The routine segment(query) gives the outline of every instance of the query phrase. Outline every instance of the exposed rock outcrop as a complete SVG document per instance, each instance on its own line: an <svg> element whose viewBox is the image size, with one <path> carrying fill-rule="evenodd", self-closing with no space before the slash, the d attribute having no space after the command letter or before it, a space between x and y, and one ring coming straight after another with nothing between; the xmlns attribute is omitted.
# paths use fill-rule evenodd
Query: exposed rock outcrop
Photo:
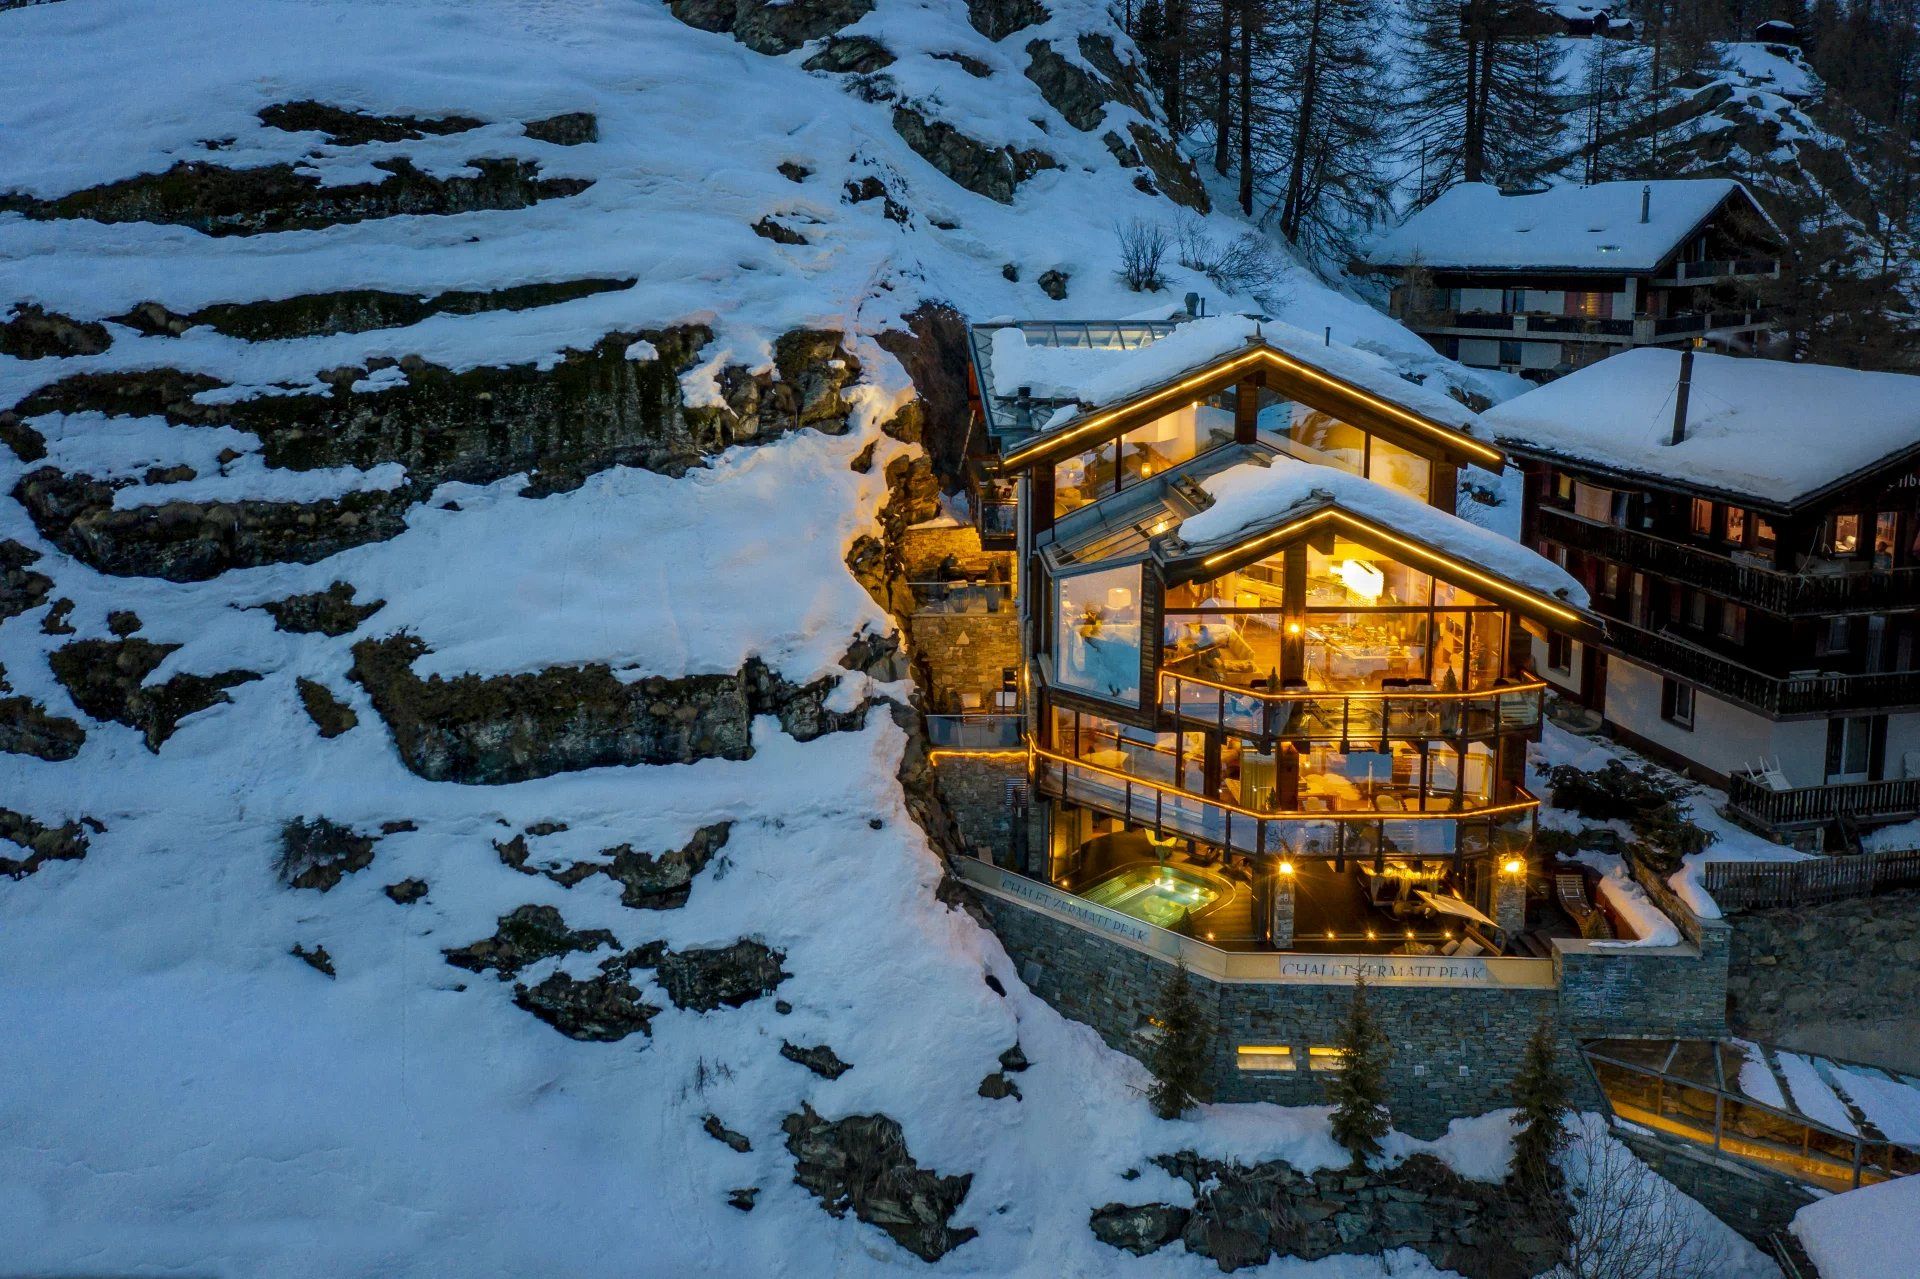
<svg viewBox="0 0 1920 1279"><path fill-rule="evenodd" d="M111 346L111 336L102 324L77 320L32 304L18 304L0 325L0 353L24 360L100 354Z"/></svg>
<svg viewBox="0 0 1920 1279"><path fill-rule="evenodd" d="M754 657L737 674L621 681L608 666L556 667L533 674L418 678L411 664L428 651L418 637L402 634L354 644L351 677L367 689L410 770L429 779L484 784L517 781L610 764L683 763L706 758L749 759L753 717L775 715L785 730L802 741L864 723L865 705L841 713L824 708L837 680L828 676L804 686L791 685Z"/></svg>
<svg viewBox="0 0 1920 1279"><path fill-rule="evenodd" d="M45 600L53 585L51 577L32 570L30 566L41 558L39 553L16 541L0 539L0 622L36 607Z"/></svg>
<svg viewBox="0 0 1920 1279"><path fill-rule="evenodd" d="M722 948L699 948L676 952L664 951L659 955L655 976L677 1008L709 1013L723 1006L736 1008L772 992L790 975L782 967L784 955L749 937Z"/></svg>
<svg viewBox="0 0 1920 1279"><path fill-rule="evenodd" d="M829 1080L834 1080L852 1069L852 1065L840 1058L829 1045L799 1046L783 1039L780 1049L780 1056L805 1067L813 1073Z"/></svg>
<svg viewBox="0 0 1920 1279"><path fill-rule="evenodd" d="M529 903L499 918L496 934L463 947L443 950L448 964L475 972L493 971L502 982L514 977L524 968L543 959L579 951L589 952L617 944L613 934L603 929L575 931L568 927L557 908Z"/></svg>
<svg viewBox="0 0 1920 1279"><path fill-rule="evenodd" d="M344 636L354 630L386 604L384 600L373 600L364 604L355 603L355 588L345 581L335 580L325 590L290 596L258 606L273 618L277 630L292 633L317 633L332 637Z"/></svg>
<svg viewBox="0 0 1920 1279"><path fill-rule="evenodd" d="M709 1114L704 1117L702 1124L703 1131L737 1153L748 1153L753 1149L750 1139L745 1135L726 1127L716 1115Z"/></svg>
<svg viewBox="0 0 1920 1279"><path fill-rule="evenodd" d="M122 509L114 507L114 492L132 481L105 481L43 467L25 475L13 491L44 536L94 569L116 576L153 576L180 582L205 580L230 569L289 562L312 563L352 547L397 536L405 527L405 513L419 490L363 491L307 503L265 501L175 502Z"/></svg>
<svg viewBox="0 0 1920 1279"><path fill-rule="evenodd" d="M1551 1270L1561 1257L1549 1223L1539 1222L1523 1199L1502 1185L1467 1180L1431 1154L1417 1154L1393 1167L1359 1173L1343 1168L1304 1174L1283 1161L1246 1165L1210 1159L1185 1151L1153 1161L1192 1186L1195 1206L1109 1204L1093 1212L1089 1226L1105 1243L1140 1255L1180 1238L1189 1253L1210 1258L1225 1272L1261 1265L1275 1256L1314 1260L1337 1254L1373 1255L1401 1246L1420 1252L1439 1268L1487 1279L1522 1279Z"/></svg>
<svg viewBox="0 0 1920 1279"><path fill-rule="evenodd" d="M916 109L899 105L892 113L893 127L915 152L946 176L971 191L1006 205L1011 203L1018 185L1037 172L1062 166L1047 152L1009 146L993 147L940 120L930 120Z"/></svg>
<svg viewBox="0 0 1920 1279"><path fill-rule="evenodd" d="M900 1245L925 1261L934 1262L979 1233L971 1227L955 1229L949 1223L970 1188L972 1174L944 1175L917 1166L908 1150L900 1124L885 1114L854 1115L835 1121L826 1120L806 1104L783 1121L787 1147L796 1162L795 1181L816 1195L830 1214L839 1218L851 1210L858 1219L881 1228Z"/></svg>
<svg viewBox="0 0 1920 1279"><path fill-rule="evenodd" d="M896 60L894 54L877 40L870 36L856 35L847 37L832 36L802 64L806 70L841 73L869 74L890 65Z"/></svg>
<svg viewBox="0 0 1920 1279"><path fill-rule="evenodd" d="M49 713L42 704L24 695L0 696L0 753L29 755L49 762L66 761L77 754L85 739L84 729L74 720ZM0 693L9 692L3 669L0 667Z"/></svg>
<svg viewBox="0 0 1920 1279"><path fill-rule="evenodd" d="M113 721L141 731L148 749L156 753L186 716L230 700L225 689L261 678L255 671L231 670L212 675L178 674L161 684L149 685L144 681L180 644L158 644L137 637L112 640L86 639L72 642L52 652L48 659L53 672L80 709L94 718Z"/></svg>
<svg viewBox="0 0 1920 1279"><path fill-rule="evenodd" d="M700 29L731 34L756 52L775 55L790 52L811 41L830 35L854 23L874 8L874 0L788 0L784 3L773 3L768 0L670 0L669 8L679 20Z"/></svg>
<svg viewBox="0 0 1920 1279"><path fill-rule="evenodd" d="M615 1042L635 1033L650 1034L650 1021L662 1010L642 1000L640 991L630 980L633 956L617 956L602 963L598 976L582 980L558 971L531 987L517 983L513 1002L572 1039L593 1042Z"/></svg>
<svg viewBox="0 0 1920 1279"><path fill-rule="evenodd" d="M285 823L280 834L281 854L279 864L281 878L291 887L326 892L337 886L346 874L357 872L372 864L375 839L325 817L312 818L294 818Z"/></svg>
<svg viewBox="0 0 1920 1279"><path fill-rule="evenodd" d="M596 142L600 139L597 116L591 112L579 111L563 113L540 119L525 122L523 126L526 137L560 146L573 146Z"/></svg>
<svg viewBox="0 0 1920 1279"><path fill-rule="evenodd" d="M289 953L324 975L331 979L337 977L336 968L329 953L322 944L310 948L301 943L295 943L290 949Z"/></svg>
<svg viewBox="0 0 1920 1279"><path fill-rule="evenodd" d="M422 899L426 896L429 889L428 883L422 879L411 877L384 887L383 892L396 904L409 905Z"/></svg>
<svg viewBox="0 0 1920 1279"><path fill-rule="evenodd" d="M998 41L1017 31L1047 21L1050 15L1047 9L1037 0L967 0L968 17L972 26L990 39Z"/></svg>
<svg viewBox="0 0 1920 1279"><path fill-rule="evenodd" d="M529 866L528 831L493 846L504 864L527 875L538 874L569 888L599 873L622 884L622 905L639 909L672 909L684 906L690 894L691 883L728 839L732 822L721 822L699 828L685 846L656 855L634 850L629 844L602 850L602 855L611 859L600 862L582 861L550 866Z"/></svg>
<svg viewBox="0 0 1920 1279"><path fill-rule="evenodd" d="M0 807L0 839L25 851L27 856L17 858L0 856L0 874L17 880L35 872L48 861L83 859L88 849L89 840L81 822L68 822L56 827L48 826L29 815Z"/></svg>
<svg viewBox="0 0 1920 1279"><path fill-rule="evenodd" d="M592 185L591 179L542 177L537 161L480 157L467 161L475 175L431 176L403 156L371 162L389 175L382 181L323 186L319 173L284 163L237 170L201 161L181 161L162 173L145 174L46 199L19 194L0 194L0 211L18 211L35 220L85 219L102 222L149 222L186 226L210 235L247 235L322 227L402 215L443 215L486 209L521 209L543 200L574 195Z"/></svg>
<svg viewBox="0 0 1920 1279"><path fill-rule="evenodd" d="M427 136L444 136L479 128L485 121L469 116L454 114L437 117L419 117L407 115L380 115L306 99L270 105L257 113L261 122L269 127L292 132L315 131L325 135L329 143L338 146L364 145L368 143L418 140Z"/></svg>
<svg viewBox="0 0 1920 1279"><path fill-rule="evenodd" d="M115 483L41 467L14 489L45 537L103 572L199 581L230 568L289 561L307 562L400 532L406 507L444 480L485 483L530 470L536 493L570 489L594 471L622 463L678 475L715 452L805 428L844 434L853 408L844 394L862 372L836 333L796 329L774 342L773 373L729 365L718 372L720 405L685 408L678 382L712 334L695 327L616 333L543 369L530 364L452 371L414 357L328 372L329 394L269 396L228 404L199 404L193 397L222 384L204 375L164 369L72 376L34 392L15 407L15 422L48 412L159 416L182 425L230 425L260 436L266 465L294 469L400 463L408 468L408 484L390 492L361 492L318 503L175 503L123 512L112 508ZM373 366L398 365L407 381L377 393L351 390ZM651 344L659 358L635 361L625 354L638 340Z"/></svg>
<svg viewBox="0 0 1920 1279"><path fill-rule="evenodd" d="M631 287L635 279L602 277L518 285L492 290L457 290L426 296L370 289L354 289L269 300L213 304L163 324L163 332L175 333L200 324L251 342L367 331L411 325L437 314L471 315L499 311L528 310Z"/></svg>

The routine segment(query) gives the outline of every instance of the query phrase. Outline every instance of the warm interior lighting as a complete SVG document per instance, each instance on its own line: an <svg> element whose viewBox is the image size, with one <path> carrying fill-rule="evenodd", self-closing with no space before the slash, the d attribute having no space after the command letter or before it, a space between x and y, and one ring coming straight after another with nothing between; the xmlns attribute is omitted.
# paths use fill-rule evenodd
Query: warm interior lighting
<svg viewBox="0 0 1920 1279"><path fill-rule="evenodd" d="M1132 606L1133 598L1131 590L1126 587L1115 586L1108 589L1106 598L1107 606L1110 610L1117 612L1127 610Z"/></svg>
<svg viewBox="0 0 1920 1279"><path fill-rule="evenodd" d="M1154 523L1151 528L1151 532L1156 535L1166 532L1170 525L1170 521L1165 518L1161 518Z"/></svg>
<svg viewBox="0 0 1920 1279"><path fill-rule="evenodd" d="M1300 635L1303 629L1301 623L1296 621L1287 623L1286 631L1290 635Z"/></svg>
<svg viewBox="0 0 1920 1279"><path fill-rule="evenodd" d="M1333 570L1350 592L1371 602L1377 602L1385 590L1384 572L1375 565L1354 559L1345 559Z"/></svg>
<svg viewBox="0 0 1920 1279"><path fill-rule="evenodd" d="M1369 927L1366 931L1366 936L1369 941L1377 940L1377 934L1374 928Z"/></svg>

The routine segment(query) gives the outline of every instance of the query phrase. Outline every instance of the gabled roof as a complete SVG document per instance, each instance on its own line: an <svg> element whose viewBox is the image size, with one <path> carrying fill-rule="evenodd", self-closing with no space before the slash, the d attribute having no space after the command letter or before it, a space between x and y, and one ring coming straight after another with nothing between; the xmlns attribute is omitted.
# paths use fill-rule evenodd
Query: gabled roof
<svg viewBox="0 0 1920 1279"><path fill-rule="evenodd" d="M1589 598L1579 582L1558 566L1518 542L1447 513L1382 484L1330 468L1276 455L1269 463L1249 461L1201 481L1212 503L1155 544L1155 555L1179 576L1213 576L1240 562L1260 557L1321 523L1333 523L1365 541L1433 567L1435 575L1565 625L1579 624Z"/></svg>
<svg viewBox="0 0 1920 1279"><path fill-rule="evenodd" d="M1477 414L1439 390L1405 379L1383 356L1332 342L1285 323L1234 315L1192 320L1124 346L1055 345L1032 326L1011 324L976 328L975 357L986 346L981 392L992 423L995 402L1021 406L1026 412L1025 426L1002 428L1003 465L1088 446L1125 415L1205 394L1210 380L1228 381L1255 370L1271 374L1320 397L1330 412L1351 408L1371 413L1388 427L1430 440L1445 452L1497 471L1505 459L1488 441Z"/></svg>
<svg viewBox="0 0 1920 1279"><path fill-rule="evenodd" d="M1582 186L1559 186L1535 193L1505 194L1489 184L1467 183L1454 186L1395 229L1378 237L1364 257L1373 266L1404 267L1415 262L1428 269L1594 273L1649 273L1656 270L1729 200L1739 201L1772 228L1773 224L1742 184L1728 179L1678 179L1647 182L1621 181ZM1648 221L1641 221L1643 188L1647 191Z"/></svg>
<svg viewBox="0 0 1920 1279"><path fill-rule="evenodd" d="M1904 461L1920 462L1920 377L1695 352L1684 439L1670 444L1681 354L1664 348L1638 348L1602 360L1490 409L1484 418L1501 441L1520 453L1589 462L1612 471L1647 477L1668 486L1734 496L1781 509L1804 505L1844 482Z"/></svg>

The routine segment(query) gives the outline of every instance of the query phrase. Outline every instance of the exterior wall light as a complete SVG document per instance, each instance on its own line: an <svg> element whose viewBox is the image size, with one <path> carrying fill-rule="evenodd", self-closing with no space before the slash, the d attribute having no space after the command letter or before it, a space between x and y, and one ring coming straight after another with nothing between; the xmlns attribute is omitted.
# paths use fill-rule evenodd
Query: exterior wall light
<svg viewBox="0 0 1920 1279"><path fill-rule="evenodd" d="M1284 877L1291 877L1295 872L1294 865L1289 861L1282 860L1278 866L1278 873Z"/></svg>
<svg viewBox="0 0 1920 1279"><path fill-rule="evenodd" d="M1524 862L1518 858L1510 858L1504 863L1502 868L1507 875L1516 876L1522 874L1525 868Z"/></svg>

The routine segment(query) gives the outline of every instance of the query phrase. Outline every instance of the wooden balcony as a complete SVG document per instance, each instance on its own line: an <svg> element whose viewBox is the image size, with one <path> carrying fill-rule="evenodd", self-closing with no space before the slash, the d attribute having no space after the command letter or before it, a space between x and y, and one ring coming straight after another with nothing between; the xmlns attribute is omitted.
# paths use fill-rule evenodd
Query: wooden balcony
<svg viewBox="0 0 1920 1279"><path fill-rule="evenodd" d="M1765 611L1785 615L1826 614L1920 608L1920 569L1856 569L1792 573L1741 561L1719 553L1645 532L1594 521L1554 507L1540 506L1537 513L1537 534L1563 545L1712 592Z"/></svg>
<svg viewBox="0 0 1920 1279"><path fill-rule="evenodd" d="M1840 712L1885 712L1920 708L1920 671L1850 675L1832 674L1777 676L1762 672L1669 633L1649 631L1609 617L1606 622L1610 650L1774 719L1825 718Z"/></svg>
<svg viewBox="0 0 1920 1279"><path fill-rule="evenodd" d="M1767 329L1773 326L1774 312L1757 308L1739 311L1692 312L1662 317L1647 315L1617 318L1598 318L1527 313L1496 313L1441 311L1416 312L1403 318L1406 325L1422 335L1514 340L1588 342L1614 346L1636 346L1666 343L1712 331L1749 332Z"/></svg>
<svg viewBox="0 0 1920 1279"><path fill-rule="evenodd" d="M1819 825L1842 817L1877 822L1920 818L1920 779L1898 779L1773 790L1742 774L1731 777L1728 790L1729 806L1763 826L1778 828Z"/></svg>
<svg viewBox="0 0 1920 1279"><path fill-rule="evenodd" d="M1777 279L1780 273L1779 259L1763 258L1734 258L1675 263L1674 275L1652 281L1656 287L1694 287L1706 284Z"/></svg>

